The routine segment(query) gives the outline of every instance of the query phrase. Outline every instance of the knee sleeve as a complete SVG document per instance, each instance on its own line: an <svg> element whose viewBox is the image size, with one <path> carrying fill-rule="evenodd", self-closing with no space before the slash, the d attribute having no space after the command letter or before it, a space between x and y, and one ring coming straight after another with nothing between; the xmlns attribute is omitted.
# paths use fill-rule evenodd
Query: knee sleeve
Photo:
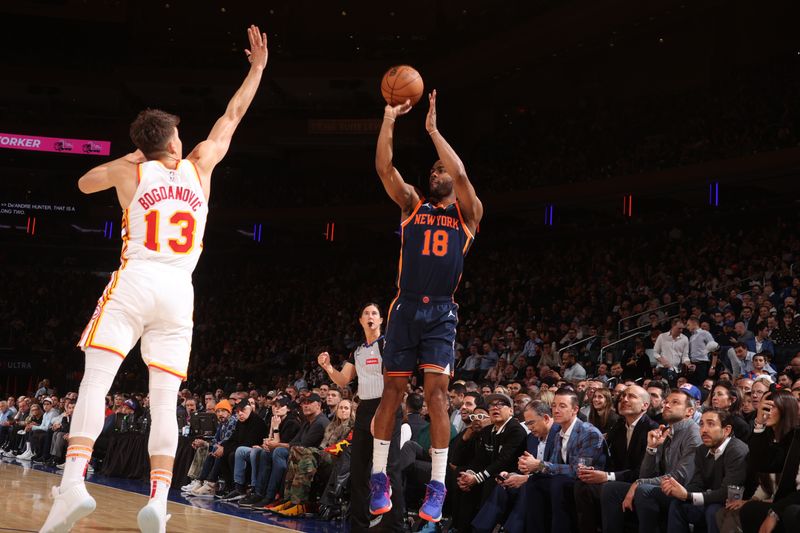
<svg viewBox="0 0 800 533"><path fill-rule="evenodd" d="M103 428L105 409L105 397L112 385L117 372L122 362L121 358L105 351L94 348L86 348L85 353L85 372L79 388L79 393L71 426L70 436L88 438L96 440Z"/></svg>
<svg viewBox="0 0 800 533"><path fill-rule="evenodd" d="M149 392L152 423L148 443L148 451L150 456L175 456L178 442L178 429L176 409L177 403L177 397L182 379L175 376L154 368L149 369Z"/></svg>

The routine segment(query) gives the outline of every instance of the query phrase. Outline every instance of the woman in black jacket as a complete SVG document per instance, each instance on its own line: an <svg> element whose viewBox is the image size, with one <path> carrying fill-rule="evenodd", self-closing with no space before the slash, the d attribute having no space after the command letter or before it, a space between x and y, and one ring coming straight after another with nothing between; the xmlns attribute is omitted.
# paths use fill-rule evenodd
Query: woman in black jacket
<svg viewBox="0 0 800 533"><path fill-rule="evenodd" d="M757 417L754 432L750 442L748 492L752 493L757 483L768 498L762 501L750 500L743 503L728 503L727 508L740 508L741 525L744 532L792 531L797 524L788 524L779 518L791 505L800 505L800 494L797 489L798 470L800 466L800 415L796 399L788 391L778 390L764 396ZM770 473L777 474L773 483Z"/></svg>

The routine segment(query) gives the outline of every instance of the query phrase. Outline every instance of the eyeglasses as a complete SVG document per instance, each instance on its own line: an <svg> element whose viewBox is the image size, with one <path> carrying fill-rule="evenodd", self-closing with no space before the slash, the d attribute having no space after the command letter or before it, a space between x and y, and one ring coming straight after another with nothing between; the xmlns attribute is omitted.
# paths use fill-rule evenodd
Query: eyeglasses
<svg viewBox="0 0 800 533"><path fill-rule="evenodd" d="M468 417L471 422L477 421L481 421L485 419L489 418L489 415L484 413L479 413L475 414L470 414Z"/></svg>
<svg viewBox="0 0 800 533"><path fill-rule="evenodd" d="M498 401L496 401L491 403L487 406L491 409L492 408L498 408L498 409L502 407L507 406L504 402Z"/></svg>

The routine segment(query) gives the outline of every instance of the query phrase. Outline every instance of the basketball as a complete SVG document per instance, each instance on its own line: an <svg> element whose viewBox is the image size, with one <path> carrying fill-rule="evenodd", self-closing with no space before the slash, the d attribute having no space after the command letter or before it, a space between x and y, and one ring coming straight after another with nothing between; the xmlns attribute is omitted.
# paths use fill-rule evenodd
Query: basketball
<svg viewBox="0 0 800 533"><path fill-rule="evenodd" d="M381 90L383 97L389 105L394 106L399 105L410 99L412 106L418 102L424 91L424 84L419 72L412 67L407 65L401 65L390 68L384 75L381 84Z"/></svg>

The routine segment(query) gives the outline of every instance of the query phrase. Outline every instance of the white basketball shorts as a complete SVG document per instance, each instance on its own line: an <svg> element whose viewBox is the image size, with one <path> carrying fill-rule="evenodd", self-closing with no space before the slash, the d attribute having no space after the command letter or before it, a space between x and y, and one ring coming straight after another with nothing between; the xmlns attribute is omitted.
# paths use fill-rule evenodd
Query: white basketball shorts
<svg viewBox="0 0 800 533"><path fill-rule="evenodd" d="M141 337L142 358L147 366L159 369L185 379L189 361L192 337L194 292L190 272L153 261L143 260L128 260L120 270L114 272L100 299L92 317L85 329L78 344L82 349L93 348L104 350L124 358Z"/></svg>

